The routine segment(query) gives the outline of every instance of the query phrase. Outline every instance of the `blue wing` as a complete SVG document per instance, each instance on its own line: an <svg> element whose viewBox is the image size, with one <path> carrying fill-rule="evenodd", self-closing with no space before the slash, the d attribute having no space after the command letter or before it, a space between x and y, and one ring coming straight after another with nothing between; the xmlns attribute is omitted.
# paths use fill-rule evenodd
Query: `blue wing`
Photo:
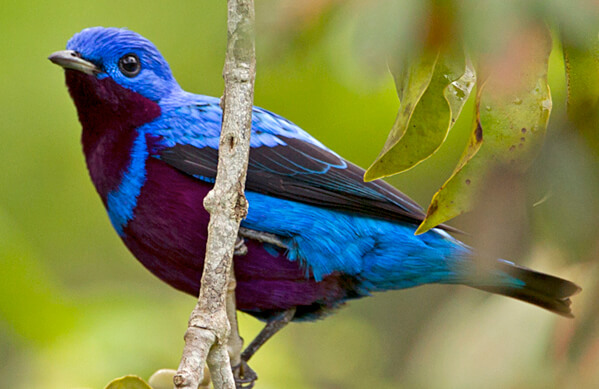
<svg viewBox="0 0 599 389"><path fill-rule="evenodd" d="M415 224L420 223L424 217L422 210L416 203L390 185L381 180L368 183L363 182L364 170L346 161L293 123L282 117L261 108L254 108L253 113L250 157L246 185L246 190L294 201L391 220L399 220ZM195 103L168 109L159 120L147 126L149 133L160 138L159 147L151 154L172 166L199 179L211 182L215 180L218 155L218 146L222 114L217 99L195 95Z"/></svg>

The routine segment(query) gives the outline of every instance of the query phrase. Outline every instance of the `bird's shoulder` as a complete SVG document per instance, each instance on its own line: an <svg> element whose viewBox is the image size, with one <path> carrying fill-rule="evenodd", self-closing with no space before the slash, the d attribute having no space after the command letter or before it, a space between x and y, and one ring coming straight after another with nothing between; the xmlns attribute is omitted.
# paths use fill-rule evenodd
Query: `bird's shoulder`
<svg viewBox="0 0 599 389"><path fill-rule="evenodd" d="M182 92L160 102L161 115L155 120L143 127L146 133L162 138L162 144L169 147L184 144L200 148L210 147L208 148L218 149L222 118L222 111L219 99L215 97ZM340 159L338 155L301 128L289 120L266 109L254 106L252 113L252 131L250 140L252 148L283 146L287 145L287 140L292 140L309 145L331 154Z"/></svg>

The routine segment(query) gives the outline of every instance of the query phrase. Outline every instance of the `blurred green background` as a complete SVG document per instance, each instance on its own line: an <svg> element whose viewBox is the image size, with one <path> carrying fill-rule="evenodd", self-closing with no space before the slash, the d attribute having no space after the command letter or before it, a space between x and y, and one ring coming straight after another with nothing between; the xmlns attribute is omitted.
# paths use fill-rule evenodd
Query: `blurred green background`
<svg viewBox="0 0 599 389"><path fill-rule="evenodd" d="M78 2L34 0L20 3L0 0L0 152L2 163L0 185L0 388L102 388L111 378L131 373L147 378L158 368L177 368L183 335L194 300L155 279L130 255L113 230L87 174L79 143L80 125L64 84L63 71L45 59L52 52L63 49L69 37L83 28L96 25L127 27L151 39L167 58L178 81L188 91L220 97L223 86L221 74L226 42L226 1L131 2L113 1ZM490 221L499 231L518 227L524 242L516 251L505 241L507 258L574 280L586 291L574 299L575 320L564 319L523 303L462 287L432 286L382 294L355 302L323 321L291 325L255 355L251 365L260 375L259 388L509 388L598 387L599 340L597 330L597 239L598 181L595 156L571 131L565 117L565 79L560 47L556 42L549 69L554 105L546 148L531 171L533 179L525 183L525 207L514 207L505 191L495 191L478 212L454 224L474 231L487 206L494 206L500 216ZM421 11L420 1L261 0L258 4L256 104L289 118L348 159L366 168L376 157L396 116L398 102L391 76L387 74L385 52L393 42L409 42ZM426 207L433 194L450 174L467 141L474 110L470 102L438 155L390 181ZM530 1L551 18L564 14L573 26L589 18L588 13L559 1ZM263 324L241 313L241 333L248 342ZM466 0L473 12L509 18L497 1L490 12ZM502 216L514 214L530 228L523 229ZM462 237L475 245L476 235ZM484 23L466 28L490 28ZM402 38L389 41L390 33Z"/></svg>

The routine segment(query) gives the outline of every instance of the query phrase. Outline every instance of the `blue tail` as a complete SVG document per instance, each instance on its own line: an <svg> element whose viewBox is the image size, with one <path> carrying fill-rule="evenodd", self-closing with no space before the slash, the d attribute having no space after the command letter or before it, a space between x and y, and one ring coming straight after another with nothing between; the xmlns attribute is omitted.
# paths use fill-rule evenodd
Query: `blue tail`
<svg viewBox="0 0 599 389"><path fill-rule="evenodd" d="M247 217L242 223L243 227L280 236L288 247L287 258L293 261L298 260L318 282L334 272L355 278L355 296L366 296L373 292L407 288L430 283L460 284L511 297L534 304L563 316L572 316L569 297L581 290L578 286L565 280L517 266L507 261L494 261L490 264L473 258L471 249L442 230L434 229L424 234L415 235L416 224L393 222L345 212L334 211L324 208L282 199L248 191L246 195L251 205Z"/></svg>

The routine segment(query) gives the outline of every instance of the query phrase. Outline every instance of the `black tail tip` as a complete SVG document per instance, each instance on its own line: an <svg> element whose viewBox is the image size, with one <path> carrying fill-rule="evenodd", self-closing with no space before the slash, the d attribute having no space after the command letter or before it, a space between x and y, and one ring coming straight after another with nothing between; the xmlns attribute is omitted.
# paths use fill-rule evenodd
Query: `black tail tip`
<svg viewBox="0 0 599 389"><path fill-rule="evenodd" d="M573 282L554 276L539 272L523 267L506 262L499 263L499 268L506 273L524 283L524 286L476 286L477 288L513 298L533 304L567 318L574 318L571 308L571 297L581 292L582 288Z"/></svg>

